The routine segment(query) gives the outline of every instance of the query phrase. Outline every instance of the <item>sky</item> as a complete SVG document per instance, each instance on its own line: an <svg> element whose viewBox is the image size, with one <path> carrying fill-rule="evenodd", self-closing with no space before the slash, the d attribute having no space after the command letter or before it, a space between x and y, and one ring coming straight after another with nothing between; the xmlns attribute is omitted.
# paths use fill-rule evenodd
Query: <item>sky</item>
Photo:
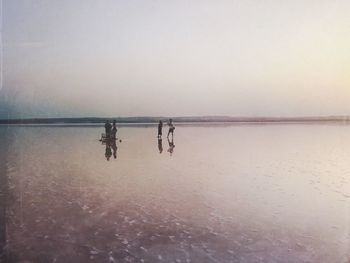
<svg viewBox="0 0 350 263"><path fill-rule="evenodd" d="M206 115L251 116L287 116L350 115L350 0L229 0L146 0L2 0L2 86L0 92L0 118L106 116L183 116Z"/></svg>

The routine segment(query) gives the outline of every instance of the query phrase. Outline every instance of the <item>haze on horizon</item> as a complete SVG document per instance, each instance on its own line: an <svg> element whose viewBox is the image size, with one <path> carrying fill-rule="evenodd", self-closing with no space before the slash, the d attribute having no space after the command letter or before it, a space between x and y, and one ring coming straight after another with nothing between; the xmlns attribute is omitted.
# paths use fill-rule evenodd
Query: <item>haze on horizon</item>
<svg viewBox="0 0 350 263"><path fill-rule="evenodd" d="M0 118L35 117L122 116L179 116L202 115L262 116L350 115L350 0L325 0L313 1L309 0L225 1L189 1L151 0L147 1L87 0L2 0L2 12L3 86L0 91Z"/></svg>

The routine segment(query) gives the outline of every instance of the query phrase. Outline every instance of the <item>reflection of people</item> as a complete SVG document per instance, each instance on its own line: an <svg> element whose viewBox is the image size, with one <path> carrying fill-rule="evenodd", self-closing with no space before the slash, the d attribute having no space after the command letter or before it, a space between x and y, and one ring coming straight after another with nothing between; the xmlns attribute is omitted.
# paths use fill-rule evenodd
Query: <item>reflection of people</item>
<svg viewBox="0 0 350 263"><path fill-rule="evenodd" d="M162 140L159 136L158 141L158 145L159 153L161 154L163 150L162 141Z"/></svg>
<svg viewBox="0 0 350 263"><path fill-rule="evenodd" d="M113 140L111 143L111 147L113 151L113 156L115 160L117 157L117 149L116 140Z"/></svg>
<svg viewBox="0 0 350 263"><path fill-rule="evenodd" d="M112 139L116 139L117 128L116 127L116 122L117 121L113 120L113 124L111 132L111 137Z"/></svg>
<svg viewBox="0 0 350 263"><path fill-rule="evenodd" d="M108 119L105 124L105 134L106 138L110 138L110 134L111 132L112 126L109 121Z"/></svg>
<svg viewBox="0 0 350 263"><path fill-rule="evenodd" d="M169 137L169 134L171 134L173 138L173 135L175 128L172 122L172 119L169 119L168 125L169 127L169 129L167 137Z"/></svg>
<svg viewBox="0 0 350 263"><path fill-rule="evenodd" d="M169 149L167 150L170 154L170 156L171 156L173 152L175 147L173 139L173 136L170 142L169 138L166 139L168 139Z"/></svg>
<svg viewBox="0 0 350 263"><path fill-rule="evenodd" d="M160 119L158 126L158 137L161 137L162 135L162 129L163 123Z"/></svg>
<svg viewBox="0 0 350 263"><path fill-rule="evenodd" d="M109 161L109 160L112 155L111 144L110 140L107 140L106 143L105 158L106 156L107 161Z"/></svg>
<svg viewBox="0 0 350 263"><path fill-rule="evenodd" d="M113 127L107 119L105 126L106 134L102 134L100 141L102 144L106 146L105 149L105 158L109 161L113 153L114 160L115 159L117 159L117 150L118 148L116 144L117 142L116 134L117 132L116 122L117 121L113 120ZM122 140L119 140L119 142L122 142Z"/></svg>

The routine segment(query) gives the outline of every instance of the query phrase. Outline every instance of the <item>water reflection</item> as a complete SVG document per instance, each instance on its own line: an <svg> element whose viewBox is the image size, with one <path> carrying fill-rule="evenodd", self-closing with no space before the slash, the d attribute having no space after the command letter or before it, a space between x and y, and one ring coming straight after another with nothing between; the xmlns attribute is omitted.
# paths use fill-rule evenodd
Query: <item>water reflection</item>
<svg viewBox="0 0 350 263"><path fill-rule="evenodd" d="M160 155L163 151L162 138L160 137L158 137L158 148Z"/></svg>
<svg viewBox="0 0 350 263"><path fill-rule="evenodd" d="M105 157L108 162L113 154L114 159L117 159L117 150L118 148L116 142L118 140L114 139L103 139L99 141L101 141L102 145L105 145Z"/></svg>
<svg viewBox="0 0 350 263"><path fill-rule="evenodd" d="M106 142L106 145L105 156L107 160L108 162L112 154L111 147L109 142Z"/></svg>
<svg viewBox="0 0 350 263"><path fill-rule="evenodd" d="M160 158L159 151L164 149L172 155L176 143L170 137L167 145L162 145L162 140L157 140L158 150L154 144L154 128L120 128L120 136L128 138L122 154L118 156L118 170L112 165L106 165L105 152L110 159L117 155L118 141L95 142L99 128L66 128L58 129L50 127L30 128L26 127L12 128L10 133L12 139L9 143L0 130L0 249L6 243L6 259L0 258L0 262L159 262L238 262L242 263L261 262L349 262L349 229L350 181L349 177L350 147L350 128L329 127L275 126L260 127L252 126L206 128L202 127L184 127L177 132L177 140L181 142L174 157Z"/></svg>
<svg viewBox="0 0 350 263"><path fill-rule="evenodd" d="M167 150L170 154L171 157L173 153L175 147L173 135L170 141L169 137L167 138L169 146L168 150Z"/></svg>
<svg viewBox="0 0 350 263"><path fill-rule="evenodd" d="M113 140L111 146L113 153L114 160L115 159L117 159L117 149L116 140Z"/></svg>

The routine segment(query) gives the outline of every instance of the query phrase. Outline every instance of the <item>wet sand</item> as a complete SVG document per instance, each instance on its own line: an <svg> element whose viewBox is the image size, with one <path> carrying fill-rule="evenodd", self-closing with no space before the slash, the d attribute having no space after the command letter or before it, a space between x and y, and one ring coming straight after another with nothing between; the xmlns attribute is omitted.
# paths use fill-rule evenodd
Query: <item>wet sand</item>
<svg viewBox="0 0 350 263"><path fill-rule="evenodd" d="M94 127L0 127L1 186L0 219L1 224L0 243L6 245L1 252L1 262L284 262L350 262L350 126L332 125L234 125L207 127L193 126L176 128L173 146L164 135L161 143L156 139L156 127L120 127L117 135L123 140L116 143L116 158L112 155L106 160L106 145L102 145L98 140L103 128Z"/></svg>

